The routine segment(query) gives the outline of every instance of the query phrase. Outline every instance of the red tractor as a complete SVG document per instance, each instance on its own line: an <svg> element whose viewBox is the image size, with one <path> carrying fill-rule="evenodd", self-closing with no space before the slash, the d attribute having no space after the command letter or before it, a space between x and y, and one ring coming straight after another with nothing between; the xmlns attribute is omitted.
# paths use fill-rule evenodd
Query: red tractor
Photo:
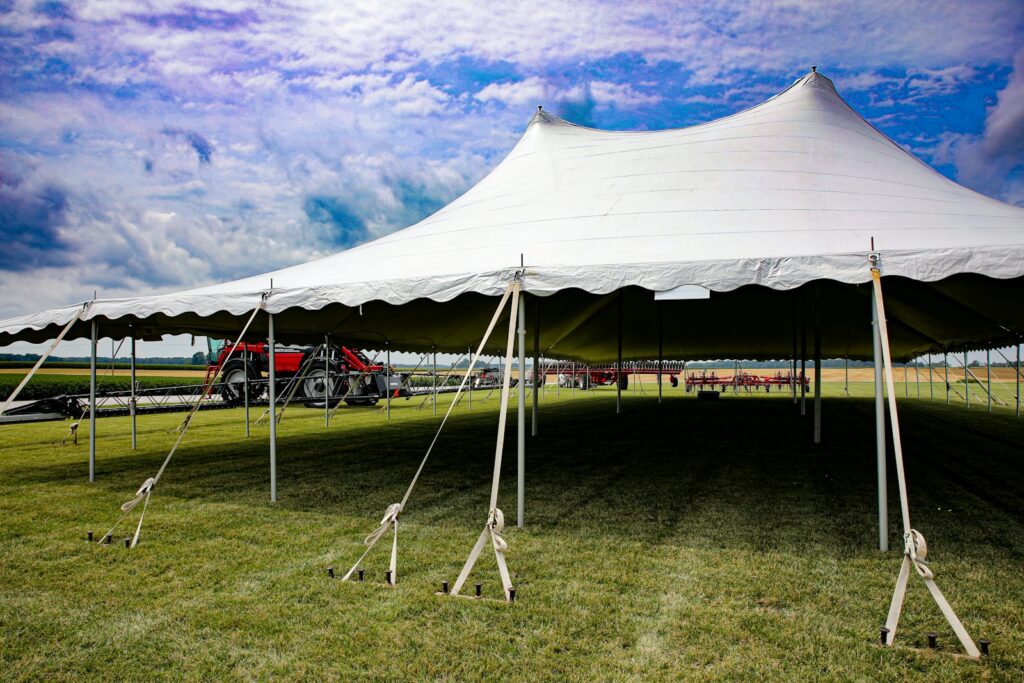
<svg viewBox="0 0 1024 683"><path fill-rule="evenodd" d="M326 393L330 402L344 397L347 404L372 405L391 392L395 396L408 396L407 373L386 372L384 365L374 364L360 351L341 346L331 346L325 351L324 346L279 346L275 346L275 379L278 384L278 395L283 395L295 389L294 397L305 401L319 400L322 404ZM207 366L207 379L222 371L221 395L224 401L233 405L244 404L247 373L249 400L256 401L266 397L267 383L263 375L269 371L269 355L267 343L240 343L234 350L229 342L220 348L216 361Z"/></svg>

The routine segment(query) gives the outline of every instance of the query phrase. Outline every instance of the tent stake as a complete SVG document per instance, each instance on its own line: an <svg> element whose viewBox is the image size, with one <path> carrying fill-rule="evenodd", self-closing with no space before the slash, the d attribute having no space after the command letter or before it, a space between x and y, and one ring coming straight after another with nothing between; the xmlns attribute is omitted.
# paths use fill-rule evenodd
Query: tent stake
<svg viewBox="0 0 1024 683"><path fill-rule="evenodd" d="M137 440L136 417L137 410L136 385L136 340L134 334L134 325L132 329L130 347L130 391L129 406L131 425L131 449L136 451L137 445Z"/></svg>
<svg viewBox="0 0 1024 683"><path fill-rule="evenodd" d="M521 528L525 526L525 465L526 443L526 409L525 378L526 356L526 318L525 295L521 294L518 303L518 353L517 410L517 526Z"/></svg>
<svg viewBox="0 0 1024 683"><path fill-rule="evenodd" d="M887 475L886 458L885 419L882 377L882 361L880 343L877 304L872 297L872 321L875 418L877 468L878 518L879 550L884 552L889 550L888 524Z"/></svg>
<svg viewBox="0 0 1024 683"><path fill-rule="evenodd" d="M273 314L268 313L268 336L269 358L269 381L268 385L270 413L271 417L269 421L270 455L270 490L271 502L277 502L276 442L276 429L277 425L276 404L275 340L274 335L274 318Z"/></svg>
<svg viewBox="0 0 1024 683"><path fill-rule="evenodd" d="M91 323L90 381L89 409L90 417L89 458L89 481L93 482L95 478L96 434L96 376L98 333L98 322L94 317Z"/></svg>

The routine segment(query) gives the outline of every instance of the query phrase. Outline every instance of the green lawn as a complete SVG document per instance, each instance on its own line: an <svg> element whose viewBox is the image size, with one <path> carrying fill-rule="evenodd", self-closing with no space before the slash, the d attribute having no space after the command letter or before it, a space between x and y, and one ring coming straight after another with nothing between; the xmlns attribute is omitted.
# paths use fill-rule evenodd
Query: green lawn
<svg viewBox="0 0 1024 683"><path fill-rule="evenodd" d="M918 400L900 401L914 525L927 536L937 580L973 636L992 640L992 656L981 663L954 656L960 647L920 581L913 576L896 648L875 646L899 566L899 552L877 553L872 401L829 397L824 403L824 445L812 446L810 424L785 397L730 397L716 403L697 402L676 388L660 408L649 393L626 392L623 416L615 417L612 391L555 393L550 387L541 404L541 435L529 441L526 529L508 529L509 563L520 596L516 605L436 597L441 580L454 580L485 520L493 453L496 396L456 411L401 520L398 587L383 585L388 549L384 542L368 557L366 584L328 579L326 566L348 569L388 504L399 500L440 419L414 401L397 401L389 425L378 409L342 408L327 432L320 412L291 407L279 429L279 503L269 503L266 427L245 440L240 410L201 413L153 497L139 548L85 544L85 530L104 531L143 480L154 474L171 444L181 414L140 418L140 451L129 451L127 417L99 420L97 482L86 482L87 445L58 447L66 422L0 427L0 671L5 680L117 679L500 680L1023 680L1024 671L1024 468L1024 418ZM515 515L514 438L507 449L500 503L511 525ZM474 575L490 598L501 595L493 555L484 555ZM890 474L892 545L900 547L894 473ZM930 630L940 633L940 653L921 648Z"/></svg>

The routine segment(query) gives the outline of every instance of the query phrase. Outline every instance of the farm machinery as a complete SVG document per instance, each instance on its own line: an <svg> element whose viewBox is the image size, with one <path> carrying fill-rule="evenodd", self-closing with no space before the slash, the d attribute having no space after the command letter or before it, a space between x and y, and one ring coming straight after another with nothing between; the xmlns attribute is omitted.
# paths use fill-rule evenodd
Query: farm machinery
<svg viewBox="0 0 1024 683"><path fill-rule="evenodd" d="M409 396L408 373L388 372L384 365L373 363L363 352L342 346L279 346L275 347L275 379L283 395L293 391L298 400L319 400L322 405L325 395L336 401L342 398L350 405L373 405L390 393L392 397ZM269 346L263 342L238 344L237 349L226 344L219 350L216 360L207 366L207 381L221 372L221 398L230 406L244 403L246 390L252 403L263 398L268 389L264 374L269 372Z"/></svg>
<svg viewBox="0 0 1024 683"><path fill-rule="evenodd" d="M771 376L754 375L741 370L732 375L719 376L716 372L703 370L699 374L695 372L687 377L685 381L685 392L700 391L715 391L724 392L730 389L734 392L745 391L749 393L763 388L767 394L773 387L778 391L790 388L794 384L794 379L791 373L778 372ZM806 390L809 386L809 378L801 373L796 378L796 387L802 384Z"/></svg>
<svg viewBox="0 0 1024 683"><path fill-rule="evenodd" d="M614 386L617 381L622 390L628 388L630 375L657 375L659 371L658 363L653 361L624 363L620 371L615 364L599 366L584 366L573 363L559 363L555 371L560 386L569 387L573 386L585 390L593 386ZM679 386L678 374L683 372L683 362L663 361L660 371L672 387Z"/></svg>

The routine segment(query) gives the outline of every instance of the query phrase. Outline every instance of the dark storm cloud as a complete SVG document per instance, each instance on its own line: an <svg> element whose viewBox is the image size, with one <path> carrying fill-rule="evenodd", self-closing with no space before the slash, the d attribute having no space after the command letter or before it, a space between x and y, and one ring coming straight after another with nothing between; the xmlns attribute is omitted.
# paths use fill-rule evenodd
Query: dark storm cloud
<svg viewBox="0 0 1024 683"><path fill-rule="evenodd" d="M45 266L59 266L71 263L71 252L60 230L66 223L69 200L67 191L52 182L36 186L27 186L19 179L0 169L0 243L3 247L0 251L0 270L13 271L24 271Z"/></svg>

